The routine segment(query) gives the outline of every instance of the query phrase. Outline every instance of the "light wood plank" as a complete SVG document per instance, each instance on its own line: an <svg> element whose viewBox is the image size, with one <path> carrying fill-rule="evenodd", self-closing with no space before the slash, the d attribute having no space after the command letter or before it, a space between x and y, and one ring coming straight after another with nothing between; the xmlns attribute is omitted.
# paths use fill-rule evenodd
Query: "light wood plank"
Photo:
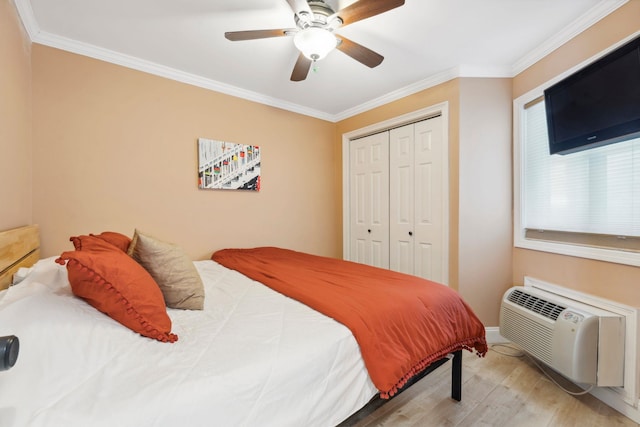
<svg viewBox="0 0 640 427"><path fill-rule="evenodd" d="M464 351L462 402L456 402L449 397L451 364L447 363L417 383L400 395L353 425L357 427L405 426L418 427L508 426L529 427L609 426L640 427L639 425L590 395L574 396L567 394L550 381L527 357L512 357L490 350L485 358L479 358ZM555 380L571 390L577 390L576 386L554 376Z"/></svg>
<svg viewBox="0 0 640 427"><path fill-rule="evenodd" d="M0 232L0 289L4 289L10 285L14 273L21 267L29 267L39 259L39 227L36 225L31 225Z"/></svg>

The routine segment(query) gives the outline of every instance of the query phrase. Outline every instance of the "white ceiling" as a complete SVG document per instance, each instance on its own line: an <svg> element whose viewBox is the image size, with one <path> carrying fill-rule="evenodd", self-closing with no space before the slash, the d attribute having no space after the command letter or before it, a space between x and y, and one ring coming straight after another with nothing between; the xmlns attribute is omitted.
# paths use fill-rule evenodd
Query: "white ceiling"
<svg viewBox="0 0 640 427"><path fill-rule="evenodd" d="M623 4L628 0L407 0L404 6L339 29L338 33L383 55L385 59L380 66L370 69L337 50L317 63L317 71L311 71L305 81L293 82L289 79L298 54L291 37L232 42L223 38L226 31L285 28L295 27L293 12L285 0L14 0L32 41L119 64L225 93L331 121L339 120L456 77L512 77ZM325 0L336 10L351 4L354 0Z"/></svg>

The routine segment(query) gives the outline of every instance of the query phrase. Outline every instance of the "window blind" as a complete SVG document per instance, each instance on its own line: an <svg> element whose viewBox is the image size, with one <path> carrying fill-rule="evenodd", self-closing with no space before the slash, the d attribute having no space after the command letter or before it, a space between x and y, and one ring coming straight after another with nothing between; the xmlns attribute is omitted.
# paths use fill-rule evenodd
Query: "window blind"
<svg viewBox="0 0 640 427"><path fill-rule="evenodd" d="M524 136L523 140L524 168L522 223L527 232L527 238L559 240L576 244L619 247L624 250L640 249L640 226L640 138L564 155L549 155L544 101L525 105L524 118ZM585 234L592 237L572 237L571 233ZM557 231L561 233L549 233L544 231Z"/></svg>

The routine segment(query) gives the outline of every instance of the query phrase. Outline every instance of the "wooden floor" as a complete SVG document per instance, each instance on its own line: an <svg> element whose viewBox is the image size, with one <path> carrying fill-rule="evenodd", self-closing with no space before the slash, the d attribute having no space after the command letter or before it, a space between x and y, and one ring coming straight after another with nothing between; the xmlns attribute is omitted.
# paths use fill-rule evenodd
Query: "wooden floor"
<svg viewBox="0 0 640 427"><path fill-rule="evenodd" d="M348 424L356 427L387 426L399 427L406 426L426 427L433 426L512 426L551 427L640 426L590 395L576 396L569 395L555 385L526 357L512 357L497 353L510 351L501 347L495 347L482 359L466 351L463 352L463 375L462 402L456 402L450 398L451 376L451 363L447 363L409 388L397 397L363 418ZM566 383L554 376L557 381L570 390L579 391L574 385Z"/></svg>

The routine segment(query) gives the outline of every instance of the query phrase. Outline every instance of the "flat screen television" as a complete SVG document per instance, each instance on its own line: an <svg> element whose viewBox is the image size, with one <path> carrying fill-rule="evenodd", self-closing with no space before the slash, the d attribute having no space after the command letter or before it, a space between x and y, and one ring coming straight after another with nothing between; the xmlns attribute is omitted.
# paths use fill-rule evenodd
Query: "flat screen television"
<svg viewBox="0 0 640 427"><path fill-rule="evenodd" d="M545 90L544 94L550 154L566 154L626 140L640 136L640 36Z"/></svg>

